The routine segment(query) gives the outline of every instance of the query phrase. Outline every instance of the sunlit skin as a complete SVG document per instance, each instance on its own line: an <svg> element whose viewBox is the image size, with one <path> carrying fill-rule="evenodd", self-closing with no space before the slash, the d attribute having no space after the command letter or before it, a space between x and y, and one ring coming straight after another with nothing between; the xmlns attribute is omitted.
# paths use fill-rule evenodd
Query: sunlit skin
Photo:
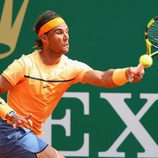
<svg viewBox="0 0 158 158"><path fill-rule="evenodd" d="M60 58L61 56L69 51L69 39L68 26L65 24L60 24L52 29L47 33L43 35L40 36L41 41L42 39L43 45L42 50L40 54L41 56L41 58L45 64L50 65L57 64L60 60Z"/></svg>

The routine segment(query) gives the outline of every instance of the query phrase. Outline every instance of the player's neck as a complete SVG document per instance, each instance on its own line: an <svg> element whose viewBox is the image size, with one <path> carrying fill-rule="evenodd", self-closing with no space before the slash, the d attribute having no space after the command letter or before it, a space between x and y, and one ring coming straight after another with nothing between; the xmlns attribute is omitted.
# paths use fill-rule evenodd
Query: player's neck
<svg viewBox="0 0 158 158"><path fill-rule="evenodd" d="M62 55L62 54L50 52L52 53L50 53L42 50L40 53L41 60L42 60L44 64L49 65L54 65L59 63Z"/></svg>

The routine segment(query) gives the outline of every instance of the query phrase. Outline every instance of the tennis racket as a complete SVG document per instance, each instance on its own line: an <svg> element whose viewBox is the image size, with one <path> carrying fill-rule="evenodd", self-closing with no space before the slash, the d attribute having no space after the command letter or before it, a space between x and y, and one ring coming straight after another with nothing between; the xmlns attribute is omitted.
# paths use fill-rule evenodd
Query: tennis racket
<svg viewBox="0 0 158 158"><path fill-rule="evenodd" d="M157 49L158 49L158 16L153 18L148 22L148 23L145 30L144 35L146 46L147 50L146 55L147 55L152 58L158 55L158 51L152 53L151 50L152 48ZM138 73L142 71L142 69L146 68L145 64L144 66L140 61L140 63L135 70L135 73Z"/></svg>

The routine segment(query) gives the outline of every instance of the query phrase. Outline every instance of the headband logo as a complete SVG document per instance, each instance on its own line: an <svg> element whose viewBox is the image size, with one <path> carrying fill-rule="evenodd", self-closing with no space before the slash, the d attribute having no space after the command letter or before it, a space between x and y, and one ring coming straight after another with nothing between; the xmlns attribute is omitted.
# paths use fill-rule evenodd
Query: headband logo
<svg viewBox="0 0 158 158"><path fill-rule="evenodd" d="M16 17L14 22L12 22L12 20L13 14L12 16L13 8L13 0L5 0L0 21L0 45L4 45L9 47L9 50L4 52L0 52L0 59L6 58L8 56L12 54L16 47L16 45L19 35L23 21L28 4L29 0L24 0L22 5Z"/></svg>

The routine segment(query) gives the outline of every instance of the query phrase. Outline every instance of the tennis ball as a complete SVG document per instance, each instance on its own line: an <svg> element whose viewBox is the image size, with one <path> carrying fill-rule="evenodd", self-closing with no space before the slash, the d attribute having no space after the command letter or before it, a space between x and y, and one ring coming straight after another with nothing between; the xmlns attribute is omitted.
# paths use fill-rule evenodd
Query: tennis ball
<svg viewBox="0 0 158 158"><path fill-rule="evenodd" d="M144 55L142 55L139 60L140 64L141 64L146 68L151 66L153 62L153 61L152 57L146 54Z"/></svg>

